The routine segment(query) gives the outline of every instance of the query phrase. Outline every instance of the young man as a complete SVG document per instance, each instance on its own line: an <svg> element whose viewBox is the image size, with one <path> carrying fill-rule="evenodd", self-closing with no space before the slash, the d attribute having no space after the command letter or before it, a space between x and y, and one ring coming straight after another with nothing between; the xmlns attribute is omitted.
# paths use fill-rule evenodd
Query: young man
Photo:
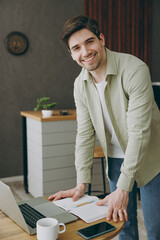
<svg viewBox="0 0 160 240"><path fill-rule="evenodd" d="M77 187L66 191L61 191L51 196L50 199L59 199L62 197L72 197L74 201L84 195L85 188L86 184L91 182L91 171L93 160L95 133L98 137L107 160L107 174L109 178L111 193L98 203L99 206L108 203L107 221L113 218L114 222L126 220L125 226L120 235L119 240L138 240L136 188L140 188L142 207L149 240L160 240L160 220L159 216L160 208L160 193L159 189L160 183L160 112L154 100L149 71L145 63L132 55L113 52L105 48L105 38L99 31L98 25L96 21L84 16L78 16L68 20L65 24L61 34L61 39L67 46L72 57L83 69L75 81L74 88L74 95L77 113L77 122L78 126L76 142L75 161L77 173Z"/></svg>

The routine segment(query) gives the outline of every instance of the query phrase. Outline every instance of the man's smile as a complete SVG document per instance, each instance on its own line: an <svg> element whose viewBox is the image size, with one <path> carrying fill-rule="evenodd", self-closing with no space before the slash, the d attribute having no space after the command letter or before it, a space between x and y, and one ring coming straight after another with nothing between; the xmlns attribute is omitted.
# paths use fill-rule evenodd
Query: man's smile
<svg viewBox="0 0 160 240"><path fill-rule="evenodd" d="M97 54L95 54L91 56L86 58L82 58L81 61L85 62L89 62L89 61L93 60L96 55Z"/></svg>

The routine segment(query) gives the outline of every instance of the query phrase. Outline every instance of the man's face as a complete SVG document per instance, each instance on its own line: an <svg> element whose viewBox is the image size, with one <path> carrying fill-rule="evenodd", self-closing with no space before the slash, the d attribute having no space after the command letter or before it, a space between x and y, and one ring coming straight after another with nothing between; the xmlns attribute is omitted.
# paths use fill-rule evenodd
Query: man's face
<svg viewBox="0 0 160 240"><path fill-rule="evenodd" d="M71 35L68 42L72 58L82 67L86 68L89 71L94 71L100 67L103 63L105 52L104 45L105 47L105 42L103 34L100 34L100 39L97 38L97 36L87 29L83 29L81 30L80 30Z"/></svg>

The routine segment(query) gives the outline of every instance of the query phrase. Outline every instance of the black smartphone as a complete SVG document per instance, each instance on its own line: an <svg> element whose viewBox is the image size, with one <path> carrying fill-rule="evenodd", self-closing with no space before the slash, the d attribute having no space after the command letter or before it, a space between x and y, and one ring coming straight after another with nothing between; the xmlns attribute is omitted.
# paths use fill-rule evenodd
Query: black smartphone
<svg viewBox="0 0 160 240"><path fill-rule="evenodd" d="M96 237L105 233L112 231L116 229L115 226L112 225L107 222L103 221L105 222L101 222L97 224L95 224L91 226L78 230L77 233L86 239L90 239L94 237Z"/></svg>

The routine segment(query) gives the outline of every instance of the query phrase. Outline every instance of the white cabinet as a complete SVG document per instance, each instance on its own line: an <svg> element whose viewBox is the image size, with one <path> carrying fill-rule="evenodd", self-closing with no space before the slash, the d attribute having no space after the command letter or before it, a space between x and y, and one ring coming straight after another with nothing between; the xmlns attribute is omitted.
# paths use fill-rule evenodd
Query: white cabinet
<svg viewBox="0 0 160 240"><path fill-rule="evenodd" d="M28 160L28 182L29 192L34 196L49 195L62 189L65 190L74 187L76 183L76 173L74 165L74 153L76 133L76 120L60 121L41 122L27 117L27 138Z"/></svg>
<svg viewBox="0 0 160 240"><path fill-rule="evenodd" d="M45 120L41 118L35 118L35 113L27 114L26 115L24 111L22 116L26 116L27 143L27 149L28 179L28 190L34 197L41 196L47 196L61 190L66 190L75 187L76 183L75 156L75 142L76 136L77 126L75 118L70 120L62 119L58 120L58 119ZM101 163L100 159L94 161L92 183L92 190L103 190Z"/></svg>

